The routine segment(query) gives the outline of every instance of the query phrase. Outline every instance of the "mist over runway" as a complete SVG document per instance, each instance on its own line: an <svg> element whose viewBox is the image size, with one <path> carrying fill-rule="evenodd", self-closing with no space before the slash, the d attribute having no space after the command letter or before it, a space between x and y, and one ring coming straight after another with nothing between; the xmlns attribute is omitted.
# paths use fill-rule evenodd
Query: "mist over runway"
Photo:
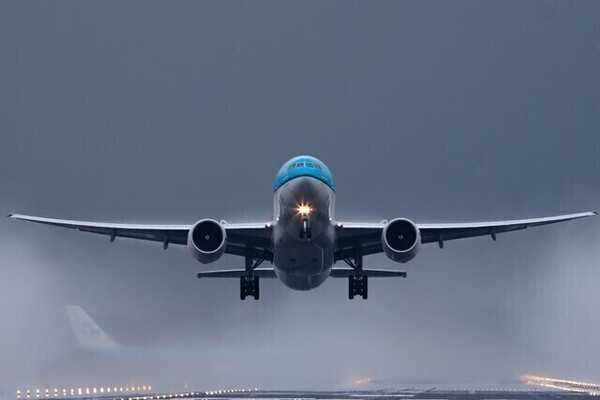
<svg viewBox="0 0 600 400"><path fill-rule="evenodd" d="M5 2L0 2L0 211L74 219L131 223L193 223L204 217L238 223L272 218L272 183L278 168L294 154L315 154L336 174L336 216L341 220L380 220L403 216L418 222L475 221L554 215L600 208L600 79L600 4L596 2L485 2L424 3L386 2L303 3L281 2ZM346 280L329 280L308 294L291 291L275 280L261 282L261 302L240 302L238 282L198 280L195 275L204 268L184 248L110 238L25 224L4 218L0 222L0 373L0 387L12 397L17 388L127 381L149 382L173 391L199 387L339 388L364 375L391 381L421 380L482 382L514 380L526 372L599 382L600 361L599 222L593 219L516 232L493 241L488 237L425 247L408 266L409 279L371 281L369 301L348 301ZM141 350L117 359L78 347L64 311L67 304L80 304L117 343ZM365 258L365 267L400 268L381 254ZM211 268L242 268L240 259L226 255Z"/></svg>

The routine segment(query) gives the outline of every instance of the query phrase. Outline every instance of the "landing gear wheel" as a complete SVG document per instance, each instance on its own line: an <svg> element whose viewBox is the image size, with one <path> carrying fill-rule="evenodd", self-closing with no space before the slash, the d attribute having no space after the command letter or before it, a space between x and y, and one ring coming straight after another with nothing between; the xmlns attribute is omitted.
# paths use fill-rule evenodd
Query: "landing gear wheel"
<svg viewBox="0 0 600 400"><path fill-rule="evenodd" d="M361 276L349 276L349 299L353 299L355 295L356 296L360 296L364 299L368 299L368 277L363 275Z"/></svg>
<svg viewBox="0 0 600 400"><path fill-rule="evenodd" d="M242 276L241 278L240 276L240 298L241 300L245 300L246 296L246 277Z"/></svg>
<svg viewBox="0 0 600 400"><path fill-rule="evenodd" d="M259 289L259 279L258 277L254 277L253 280L253 284L254 298L255 300L259 300L260 296Z"/></svg>
<svg viewBox="0 0 600 400"><path fill-rule="evenodd" d="M240 279L240 299L244 301L246 297L250 296L254 297L255 301L259 299L259 278L255 276L242 276Z"/></svg>

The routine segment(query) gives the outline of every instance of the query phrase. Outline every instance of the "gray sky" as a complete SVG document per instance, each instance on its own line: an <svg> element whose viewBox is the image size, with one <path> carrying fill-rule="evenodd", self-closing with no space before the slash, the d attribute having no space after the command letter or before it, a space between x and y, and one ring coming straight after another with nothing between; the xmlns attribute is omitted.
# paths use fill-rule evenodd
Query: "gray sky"
<svg viewBox="0 0 600 400"><path fill-rule="evenodd" d="M548 2L31 2L5 1L0 4L0 211L103 221L190 223L205 217L235 221L266 220L271 217L273 177L280 165L296 154L311 153L326 162L337 178L337 218L347 220L381 220L403 215L419 222L482 220L539 216L600 208L600 88L600 2ZM331 388L347 386L352 379L369 376L384 381L511 381L526 373L600 381L600 309L599 222L587 220L499 236L497 243L486 237L449 243L443 250L427 245L408 266L408 280L372 280L369 301L348 301L346 280L331 280L306 294L288 290L277 280L262 283L260 302L239 300L237 280L197 281L194 273L203 268L240 267L242 260L228 255L210 267L196 263L185 248L118 239L110 246L106 237L5 220L0 221L1 278L0 283L0 388L7 390L45 385L116 384L144 381L170 388L252 386L284 388ZM64 304L81 304L117 342L142 349L119 360L77 350L64 313ZM403 268L382 256L368 257L367 266Z"/></svg>

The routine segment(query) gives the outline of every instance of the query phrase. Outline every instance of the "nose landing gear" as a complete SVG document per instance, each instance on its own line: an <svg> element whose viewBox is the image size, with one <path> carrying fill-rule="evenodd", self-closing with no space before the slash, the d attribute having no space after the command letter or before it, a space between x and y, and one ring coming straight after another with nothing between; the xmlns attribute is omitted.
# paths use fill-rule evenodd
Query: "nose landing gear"
<svg viewBox="0 0 600 400"><path fill-rule="evenodd" d="M302 239L306 238L308 240L312 239L311 238L311 232L310 225L308 217L303 217L301 221L302 221L302 225L300 229L299 238Z"/></svg>

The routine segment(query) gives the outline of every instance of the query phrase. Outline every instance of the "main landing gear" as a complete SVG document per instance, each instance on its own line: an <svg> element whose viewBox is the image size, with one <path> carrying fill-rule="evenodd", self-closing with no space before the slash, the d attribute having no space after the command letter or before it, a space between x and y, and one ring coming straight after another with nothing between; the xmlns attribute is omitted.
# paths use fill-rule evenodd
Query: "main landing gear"
<svg viewBox="0 0 600 400"><path fill-rule="evenodd" d="M368 277L364 275L359 276L349 276L349 299L353 299L355 295L356 296L362 296L364 300L368 298Z"/></svg>
<svg viewBox="0 0 600 400"><path fill-rule="evenodd" d="M244 300L248 297L254 297L255 300L258 300L260 296L259 287L259 277L252 274L252 272L265 260L261 259L253 259L252 257L246 256L245 259L245 265L246 275L240 277L240 299Z"/></svg>
<svg viewBox="0 0 600 400"><path fill-rule="evenodd" d="M355 271L354 275L349 276L349 288L348 295L349 299L354 299L355 296L361 296L364 300L368 299L368 277L362 273L363 259L361 254L357 251L357 255L353 257L344 258L343 261L345 262Z"/></svg>
<svg viewBox="0 0 600 400"><path fill-rule="evenodd" d="M247 296L252 296L255 300L259 300L259 277L255 276L241 276L240 279L240 299L244 301Z"/></svg>

